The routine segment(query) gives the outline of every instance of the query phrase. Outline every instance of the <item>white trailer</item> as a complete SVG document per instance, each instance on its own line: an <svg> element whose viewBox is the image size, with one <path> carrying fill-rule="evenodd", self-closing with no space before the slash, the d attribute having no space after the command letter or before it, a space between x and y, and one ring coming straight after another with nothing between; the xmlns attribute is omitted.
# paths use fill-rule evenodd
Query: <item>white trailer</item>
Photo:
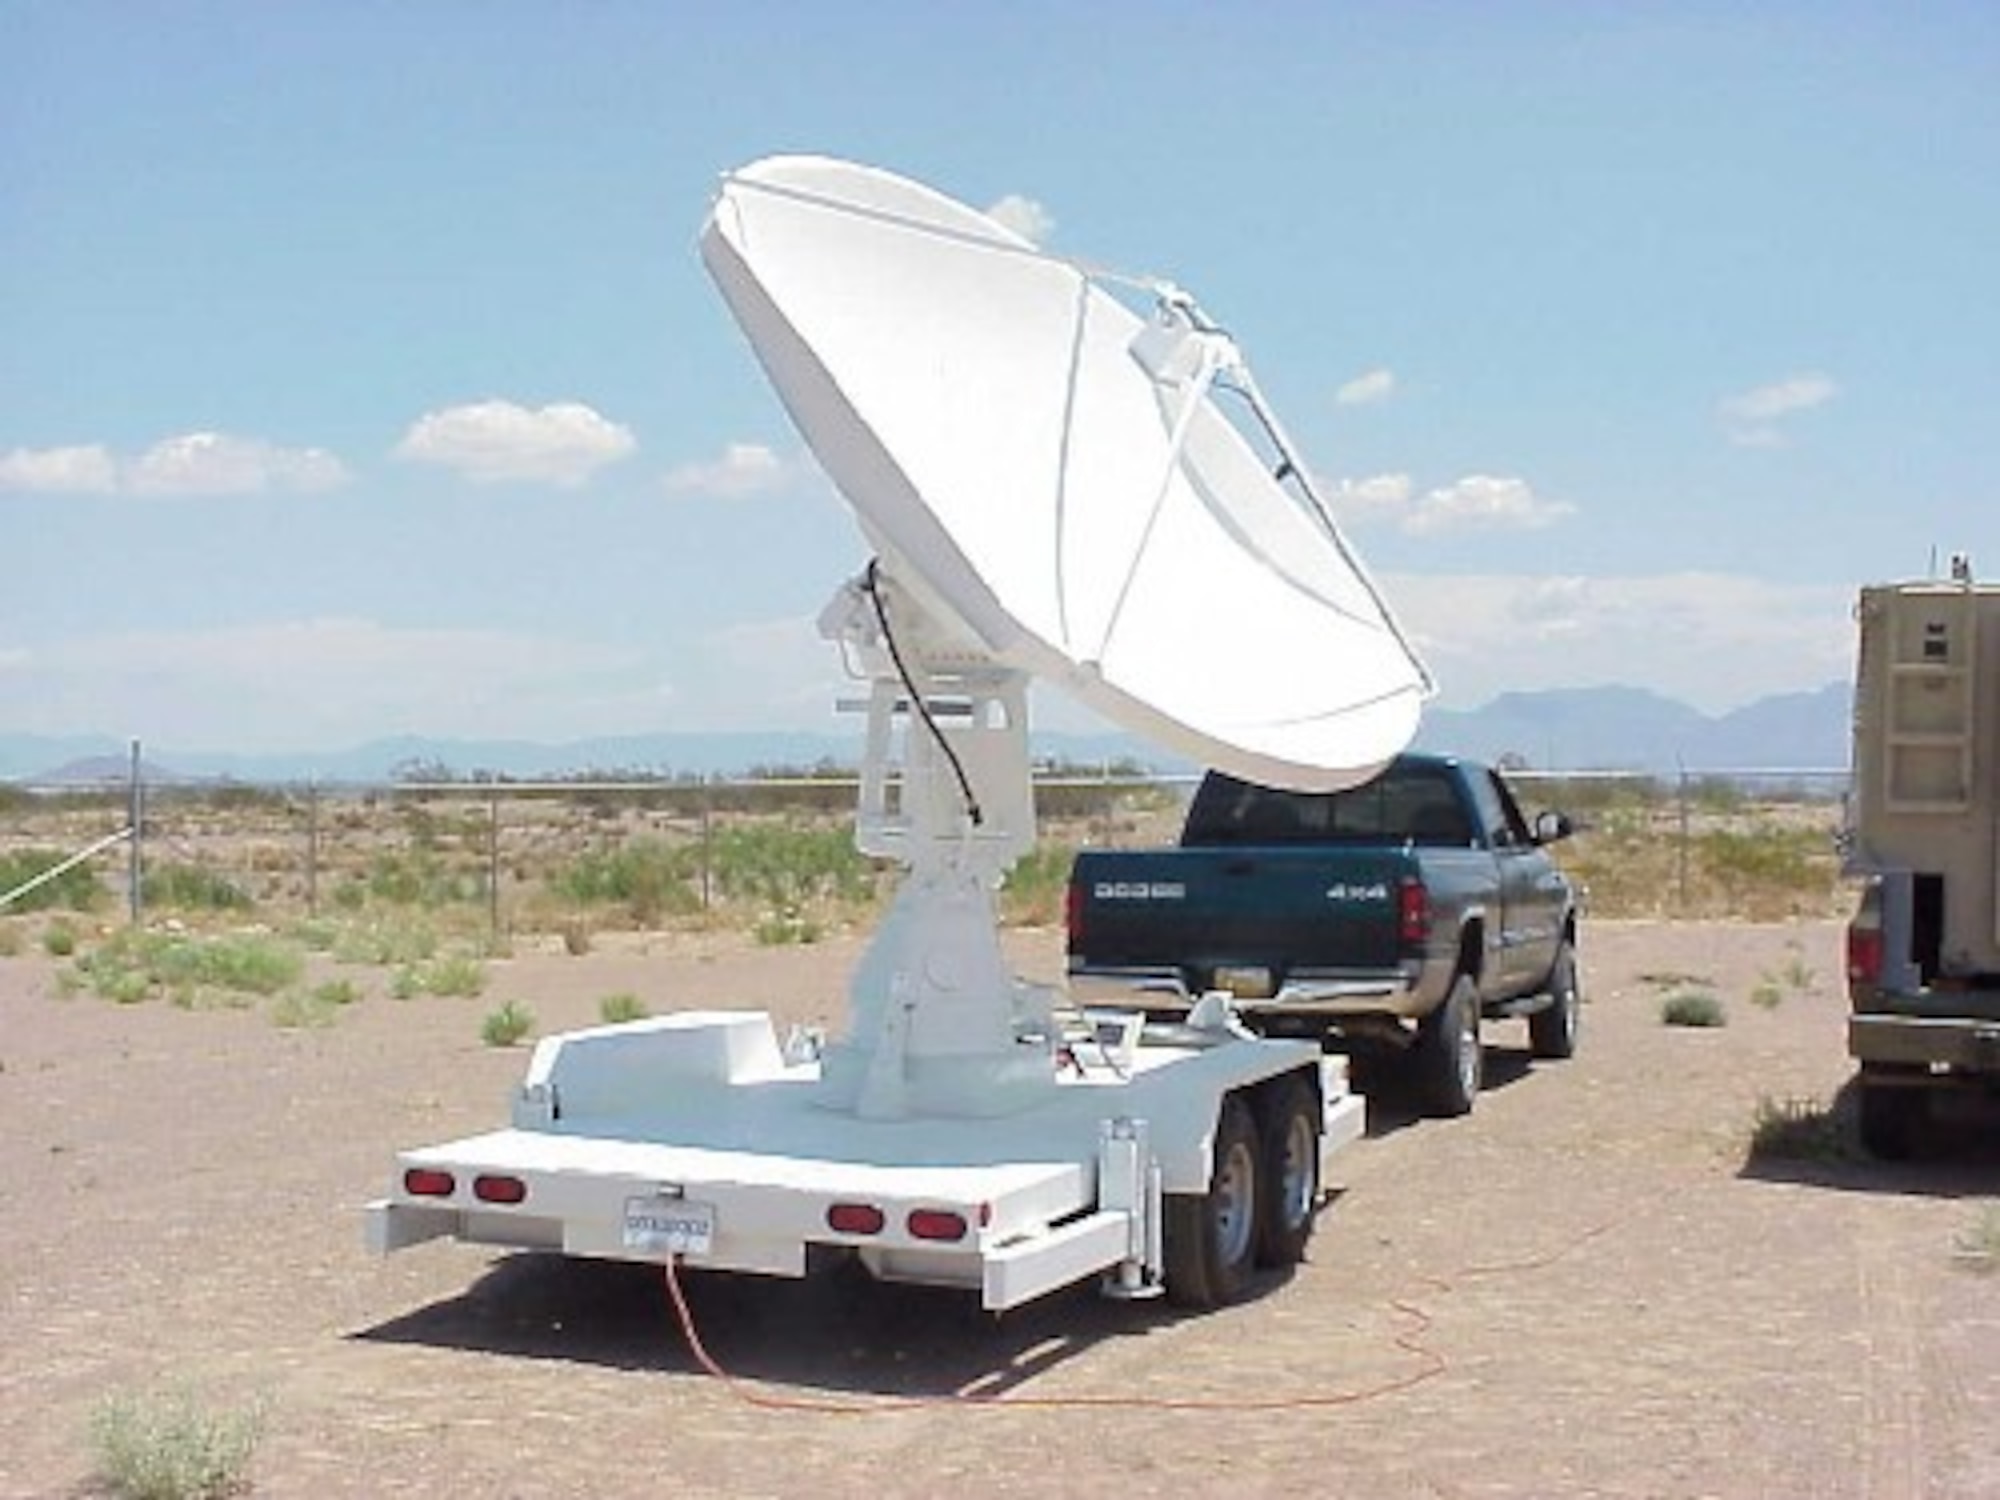
<svg viewBox="0 0 2000 1500"><path fill-rule="evenodd" d="M1364 1104L1316 1043L1255 1038L1217 992L1173 1026L1078 1010L1010 973L999 944L993 895L1004 872L1035 843L1026 683L1039 672L1116 720L1262 781L1327 790L1365 778L1407 742L1430 682L1319 502L1231 344L1177 289L1158 287L1151 321L1106 294L1092 271L1051 258L990 219L892 175L816 158L773 158L729 177L702 236L702 256L820 462L851 503L878 558L837 591L819 622L869 692L857 843L908 871L850 986L850 1024L839 1040L777 1035L763 1011L704 1009L551 1037L538 1045L505 1129L401 1154L389 1196L369 1206L368 1243L383 1254L434 1239L798 1277L824 1254L854 1256L880 1279L965 1287L996 1311L1095 1275L1109 1295L1211 1305L1241 1293L1256 1267L1297 1262L1312 1232L1327 1160L1364 1131ZM1210 390L1224 380L1247 402L1271 459L1215 408Z"/></svg>
<svg viewBox="0 0 2000 1500"><path fill-rule="evenodd" d="M1859 596L1852 781L1847 832L1849 869L1867 881L1848 934L1849 1052L1857 1063L1863 1143L1890 1159L1908 1154L1918 1126L1939 1091L2000 1087L2000 586L1975 582L1968 558L1957 558L1948 578L1866 587Z"/></svg>

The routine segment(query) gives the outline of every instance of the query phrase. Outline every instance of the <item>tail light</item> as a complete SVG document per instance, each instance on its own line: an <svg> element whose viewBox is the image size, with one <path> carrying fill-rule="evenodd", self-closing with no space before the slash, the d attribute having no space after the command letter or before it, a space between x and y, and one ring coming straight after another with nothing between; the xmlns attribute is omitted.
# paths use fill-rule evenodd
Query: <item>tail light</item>
<svg viewBox="0 0 2000 1500"><path fill-rule="evenodd" d="M403 1185L406 1192L413 1196L428 1197L451 1197L456 1190L456 1182L452 1172L431 1168L410 1168L404 1174Z"/></svg>
<svg viewBox="0 0 2000 1500"><path fill-rule="evenodd" d="M829 1205L825 1216L828 1227L837 1233L860 1236L878 1235L886 1225L886 1216L879 1207L863 1203L843 1202Z"/></svg>
<svg viewBox="0 0 2000 1500"><path fill-rule="evenodd" d="M521 1204L527 1196L526 1184L522 1179L509 1175L483 1174L475 1178L473 1186L474 1196L482 1202L505 1205Z"/></svg>
<svg viewBox="0 0 2000 1500"><path fill-rule="evenodd" d="M1421 949L1426 943L1430 926L1430 909L1427 890L1420 878L1406 875L1398 886L1398 937L1400 945L1406 949Z"/></svg>
<svg viewBox="0 0 2000 1500"><path fill-rule="evenodd" d="M1066 888L1065 903L1065 925L1067 937L1067 951L1074 954L1083 951L1083 916L1084 908L1083 891L1081 883L1073 879Z"/></svg>
<svg viewBox="0 0 2000 1500"><path fill-rule="evenodd" d="M969 1227L964 1215L954 1211L937 1209L914 1209L906 1217L906 1228L913 1238L930 1241L957 1241L966 1237Z"/></svg>
<svg viewBox="0 0 2000 1500"><path fill-rule="evenodd" d="M1884 948L1883 932L1878 925L1858 919L1848 925L1846 933L1846 963L1847 977L1850 982L1871 985L1879 983L1883 971Z"/></svg>
<svg viewBox="0 0 2000 1500"><path fill-rule="evenodd" d="M1882 894L1879 880L1872 880L1865 886L1853 917L1846 928L1846 972L1850 986L1873 987L1881 982L1886 956L1886 947L1882 916Z"/></svg>

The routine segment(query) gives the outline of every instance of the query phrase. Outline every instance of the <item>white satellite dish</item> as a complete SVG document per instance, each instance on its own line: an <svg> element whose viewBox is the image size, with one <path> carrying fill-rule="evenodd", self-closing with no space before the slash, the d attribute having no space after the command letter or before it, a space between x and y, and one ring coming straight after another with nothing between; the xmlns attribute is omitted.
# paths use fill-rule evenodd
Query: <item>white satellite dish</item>
<svg viewBox="0 0 2000 1500"><path fill-rule="evenodd" d="M1408 743L1433 684L1262 401L1233 343L1172 286L1149 284L1154 316L1144 319L1113 294L1132 285L1047 253L991 218L898 175L829 158L779 155L726 176L700 242L702 256L802 434L858 516L890 575L929 615L960 630L974 654L1053 682L1119 724L1249 780L1327 790L1366 778ZM1241 397L1251 425L1241 430L1221 404L1225 391Z"/></svg>
<svg viewBox="0 0 2000 1500"><path fill-rule="evenodd" d="M1177 289L1149 284L1155 316L1143 319L1111 294L1108 278L1047 254L991 219L894 174L818 157L773 157L726 177L701 239L701 254L798 427L858 516L879 560L837 592L819 622L871 684L857 836L863 850L905 862L909 874L852 979L850 1032L823 1052L818 1102L866 1117L1006 1114L1032 1107L1056 1088L1054 993L1014 979L998 939L992 892L1035 835L1024 694L1029 676L1050 678L1114 720L1243 778L1327 790L1365 778L1408 742L1431 682L1305 478L1232 345ZM1228 420L1216 397L1240 392L1270 456Z"/></svg>

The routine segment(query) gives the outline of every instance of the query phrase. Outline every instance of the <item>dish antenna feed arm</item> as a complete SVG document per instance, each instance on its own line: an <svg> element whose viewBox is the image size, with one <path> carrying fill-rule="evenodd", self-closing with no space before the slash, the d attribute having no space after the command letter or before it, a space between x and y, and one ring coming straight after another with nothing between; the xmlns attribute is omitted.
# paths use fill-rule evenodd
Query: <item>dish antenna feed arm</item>
<svg viewBox="0 0 2000 1500"><path fill-rule="evenodd" d="M905 866L898 891L851 981L849 1033L822 1054L822 1103L874 1119L911 1114L1004 1115L1026 1107L1055 1086L1053 990L1015 979L1000 948L995 894L1008 869L1036 843L1023 671L1005 665L952 629L888 563L876 562L840 587L819 618L820 633L841 645L851 673L868 684L867 716L855 839L861 852Z"/></svg>

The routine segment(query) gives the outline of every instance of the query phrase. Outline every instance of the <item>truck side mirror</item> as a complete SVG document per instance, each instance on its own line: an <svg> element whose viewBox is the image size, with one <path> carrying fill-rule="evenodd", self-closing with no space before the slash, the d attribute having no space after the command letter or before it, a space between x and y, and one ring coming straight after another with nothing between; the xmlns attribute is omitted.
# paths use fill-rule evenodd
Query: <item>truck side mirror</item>
<svg viewBox="0 0 2000 1500"><path fill-rule="evenodd" d="M1570 837L1575 831L1573 823L1567 814L1557 811L1542 811L1536 815L1533 827L1534 836L1536 844L1548 844Z"/></svg>

